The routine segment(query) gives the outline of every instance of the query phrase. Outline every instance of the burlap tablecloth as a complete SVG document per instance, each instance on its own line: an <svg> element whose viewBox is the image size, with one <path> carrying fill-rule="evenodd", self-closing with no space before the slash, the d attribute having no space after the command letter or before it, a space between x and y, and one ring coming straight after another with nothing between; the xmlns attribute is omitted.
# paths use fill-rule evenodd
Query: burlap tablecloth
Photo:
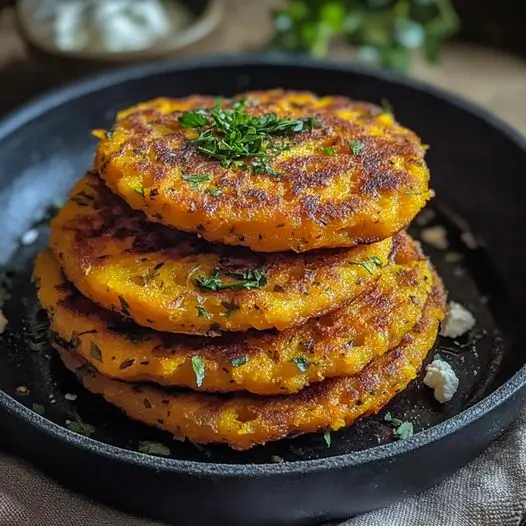
<svg viewBox="0 0 526 526"><path fill-rule="evenodd" d="M507 433L493 444L484 454L439 486L387 508L357 517L346 522L345 526L515 526L521 525L526 505L526 410ZM0 526L158 526L162 523L132 517L90 501L63 488L24 462L5 455L0 455Z"/></svg>

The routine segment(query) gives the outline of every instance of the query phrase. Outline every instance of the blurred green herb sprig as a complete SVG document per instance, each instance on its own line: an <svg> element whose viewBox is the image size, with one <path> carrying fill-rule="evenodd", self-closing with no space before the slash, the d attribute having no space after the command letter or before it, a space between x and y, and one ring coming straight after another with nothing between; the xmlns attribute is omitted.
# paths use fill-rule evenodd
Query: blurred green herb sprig
<svg viewBox="0 0 526 526"><path fill-rule="evenodd" d="M344 37L357 51L357 57L364 61L375 63L382 67L402 71L409 69L412 50L421 48L427 60L433 63L438 61L440 43L455 33L459 26L459 20L450 0L288 0L283 7L273 12L274 32L269 48L291 52L308 53L315 56L325 56L334 37Z"/></svg>

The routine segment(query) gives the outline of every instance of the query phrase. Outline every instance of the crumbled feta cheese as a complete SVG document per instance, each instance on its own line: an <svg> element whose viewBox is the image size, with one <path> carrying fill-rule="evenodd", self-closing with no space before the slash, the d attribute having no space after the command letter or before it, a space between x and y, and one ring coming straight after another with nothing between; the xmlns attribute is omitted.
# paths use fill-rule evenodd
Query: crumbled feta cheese
<svg viewBox="0 0 526 526"><path fill-rule="evenodd" d="M0 311L0 335L3 334L8 324L8 320L5 317L1 309Z"/></svg>
<svg viewBox="0 0 526 526"><path fill-rule="evenodd" d="M76 401L78 397L76 394L68 393L67 392L64 396L65 399L69 401Z"/></svg>
<svg viewBox="0 0 526 526"><path fill-rule="evenodd" d="M447 232L445 228L441 226L434 226L423 229L420 234L420 238L426 243L438 249L444 250L448 248Z"/></svg>
<svg viewBox="0 0 526 526"><path fill-rule="evenodd" d="M425 385L434 389L434 398L441 403L445 403L451 400L458 388L459 382L458 378L449 364L444 360L435 358L426 368L426 373L423 381Z"/></svg>
<svg viewBox="0 0 526 526"><path fill-rule="evenodd" d="M37 229L30 229L22 235L20 242L23 246L27 246L32 244L38 239L39 235L39 233Z"/></svg>
<svg viewBox="0 0 526 526"><path fill-rule="evenodd" d="M466 309L461 305L455 302L451 301L448 306L448 311L445 319L442 323L441 331L440 335L451 338L456 338L464 334L473 328L476 322L474 316Z"/></svg>

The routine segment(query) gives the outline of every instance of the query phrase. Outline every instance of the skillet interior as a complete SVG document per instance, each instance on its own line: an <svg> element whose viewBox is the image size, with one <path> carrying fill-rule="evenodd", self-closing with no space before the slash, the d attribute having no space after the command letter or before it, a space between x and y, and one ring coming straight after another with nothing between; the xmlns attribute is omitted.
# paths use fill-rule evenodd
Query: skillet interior
<svg viewBox="0 0 526 526"><path fill-rule="evenodd" d="M118 75L113 83L72 99L48 112L39 104L0 127L0 222L3 226L0 257L18 270L11 299L4 310L10 322L9 331L0 342L0 388L12 396L19 385L30 386L30 395L14 397L29 408L35 402L44 406L46 417L62 425L74 413L97 428L96 439L134 450L141 439L169 443L173 458L218 463L271 463L274 456L292 461L316 459L368 448L393 440L391 429L377 416L333 435L332 446L327 448L322 436L300 437L241 453L218 447L197 448L187 444L173 443L166 435L132 423L115 410L81 389L40 339L41 323L33 288L28 279L33 254L45 244L46 226L40 227L41 235L36 245L19 248L19 238L40 218L53 199L63 197L76 178L89 166L95 142L89 135L89 129L108 125L117 109L157 95L182 95L193 92L227 95L243 90L277 87L310 89L321 94L338 93L377 102L386 97L394 107L396 116L403 124L415 129L431 147L428 159L437 196L433 205L438 213L434 221L448 228L451 250L464 254L463 264L445 262L444 253L425 247L444 279L451 298L469 306L477 318L480 332L475 341L465 340L466 347L458 356L442 351L460 376L460 391L451 403L443 407L433 401L431 391L416 382L388 407L395 416L413 421L417 430L425 429L453 416L474 404L508 380L525 362L515 343L522 338L515 316L524 306L526 275L522 270L526 250L520 226L526 226L526 213L520 189L525 188L526 156L523 148L491 124L430 93L375 76L336 67L321 71L305 65L292 65L280 61L270 67L264 59L244 65L242 59L229 64L178 71L161 66L145 79L141 74L124 82ZM462 239L463 225L459 226L456 214L464 219L485 247L468 248ZM80 395L74 402L63 399L66 392ZM56 102L64 102L67 97L56 95ZM450 346L450 342L440 341L439 347ZM445 474L436 475L435 482Z"/></svg>

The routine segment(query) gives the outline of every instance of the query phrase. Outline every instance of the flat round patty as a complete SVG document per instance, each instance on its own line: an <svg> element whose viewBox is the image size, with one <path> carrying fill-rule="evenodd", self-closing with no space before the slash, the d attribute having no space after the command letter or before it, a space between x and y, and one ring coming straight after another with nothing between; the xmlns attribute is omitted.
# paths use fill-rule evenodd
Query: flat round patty
<svg viewBox="0 0 526 526"><path fill-rule="evenodd" d="M116 314L100 308L84 297L65 279L55 258L50 252L41 253L36 261L35 272L41 305L48 312L56 341L63 347L73 348L100 373L112 378L132 382L149 381L168 386L184 386L195 390L224 392L242 390L264 395L296 392L308 385L332 377L353 375L359 372L373 359L399 344L402 338L418 322L432 287L432 271L427 260L417 260L419 253L410 246L414 253L412 261L384 268L378 280L371 283L359 297L332 313L308 320L304 325L283 331L253 331L225 335L219 338L173 335L139 328ZM406 256L400 249L401 260Z"/></svg>
<svg viewBox="0 0 526 526"><path fill-rule="evenodd" d="M292 250L299 252L326 247L347 247L386 239L406 226L429 199L429 173L424 160L425 148L414 133L398 124L391 114L374 105L338 96L317 97L311 93L275 90L248 93L218 102L210 96L192 96L180 99L159 98L119 112L114 128L108 132L98 130L93 133L100 138L95 166L112 190L125 199L132 208L141 210L152 220L189 232L199 232L206 240L250 247L254 251L270 252Z"/></svg>
<svg viewBox="0 0 526 526"><path fill-rule="evenodd" d="M285 253L269 254L255 253L245 248L211 244L192 235L146 221L143 212L131 210L122 199L111 193L97 175L89 173L74 186L67 202L51 223L50 246L69 280L86 296L103 307L122 313L140 325L168 332L215 335L223 331L244 331L250 328L263 329L292 327L311 317L325 314L361 293L370 281L379 277L381 268L388 264L393 246L393 239L349 249L334 249L303 254Z"/></svg>
<svg viewBox="0 0 526 526"><path fill-rule="evenodd" d="M335 430L349 425L362 416L377 412L414 379L436 338L440 321L444 315L444 297L441 285L437 284L423 311L423 315L412 331L405 336L399 346L376 359L356 376L329 379L306 388L296 394L268 397L253 395L218 395L185 391L164 390L145 384L131 384L106 378L92 368L73 350L56 346L66 366L77 374L84 386L92 392L100 395L134 419L170 432L178 439L186 438L195 444L224 443L235 449L242 450L292 435L330 429Z"/></svg>

